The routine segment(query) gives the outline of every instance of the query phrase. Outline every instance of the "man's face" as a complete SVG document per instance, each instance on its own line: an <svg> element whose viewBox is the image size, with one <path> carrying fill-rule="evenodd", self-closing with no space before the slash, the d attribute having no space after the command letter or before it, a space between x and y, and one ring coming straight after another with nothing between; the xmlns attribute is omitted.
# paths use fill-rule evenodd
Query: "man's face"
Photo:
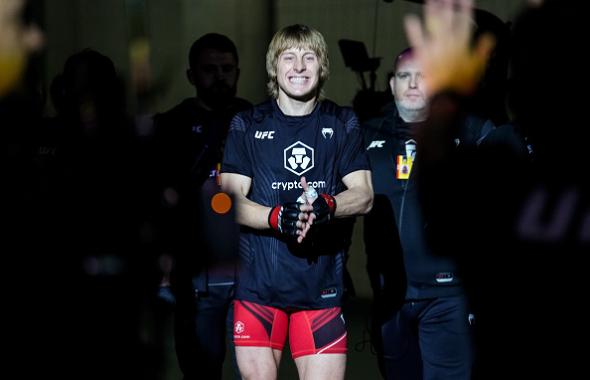
<svg viewBox="0 0 590 380"><path fill-rule="evenodd" d="M390 81L390 86L398 108L402 108L409 111L418 111L426 109L428 105L428 96L426 87L424 82L421 68L415 58L410 55L401 59L394 75Z"/></svg>
<svg viewBox="0 0 590 380"><path fill-rule="evenodd" d="M317 89L319 82L319 76L320 65L316 53L309 49L297 48L289 48L281 53L278 58L277 67L277 80L279 87L279 96L282 94L298 100L308 100L314 98L317 94Z"/></svg>
<svg viewBox="0 0 590 380"><path fill-rule="evenodd" d="M205 49L199 55L197 60L196 67L189 69L189 78L191 82L196 88L198 97L211 108L217 108L225 106L236 94L237 84L239 73L238 65L232 53L228 52L223 52L213 49Z"/></svg>

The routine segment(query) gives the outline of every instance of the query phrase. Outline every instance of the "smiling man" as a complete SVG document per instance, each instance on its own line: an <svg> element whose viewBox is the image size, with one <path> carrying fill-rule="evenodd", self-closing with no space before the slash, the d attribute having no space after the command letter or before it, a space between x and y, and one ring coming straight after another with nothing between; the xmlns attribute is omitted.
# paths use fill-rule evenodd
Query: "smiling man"
<svg viewBox="0 0 590 380"><path fill-rule="evenodd" d="M370 173L357 119L352 111L322 98L322 87L328 76L329 68L326 42L318 31L303 25L291 25L277 32L269 45L266 62L269 77L268 88L272 99L235 117L231 126L224 155L221 179L223 188L234 196L238 223L243 226L240 253L242 261L236 295L234 321L234 338L239 369L244 379L276 379L282 351L288 332L292 354L301 379L344 379L346 357L346 328L340 307L343 287L344 252L349 243L351 217L366 213L371 209L373 196Z"/></svg>

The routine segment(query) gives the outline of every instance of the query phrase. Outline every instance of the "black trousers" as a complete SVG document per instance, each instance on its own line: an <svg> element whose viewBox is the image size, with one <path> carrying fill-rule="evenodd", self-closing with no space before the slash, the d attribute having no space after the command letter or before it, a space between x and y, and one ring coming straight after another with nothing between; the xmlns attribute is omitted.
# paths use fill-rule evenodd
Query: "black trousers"
<svg viewBox="0 0 590 380"><path fill-rule="evenodd" d="M234 285L209 286L207 294L190 297L177 297L175 315L175 347L179 366L184 375L184 380L203 379L222 379L223 362L226 355L226 339L230 339L229 344L233 347L231 337L233 322L233 313L232 305ZM237 374L237 366L235 362L235 355L232 349L231 355L235 370Z"/></svg>
<svg viewBox="0 0 590 380"><path fill-rule="evenodd" d="M380 346L382 365L386 379L407 380L425 379L424 380L470 379L473 360L473 352L471 334L471 324L473 317L468 312L464 295L425 300L407 301L399 309L394 311L387 319L382 321L380 326L381 338Z"/></svg>

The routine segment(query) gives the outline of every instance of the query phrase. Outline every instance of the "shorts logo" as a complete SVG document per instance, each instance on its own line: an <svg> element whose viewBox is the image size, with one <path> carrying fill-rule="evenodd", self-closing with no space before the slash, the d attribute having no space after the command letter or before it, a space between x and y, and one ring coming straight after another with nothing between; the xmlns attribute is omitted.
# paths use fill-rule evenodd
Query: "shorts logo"
<svg viewBox="0 0 590 380"><path fill-rule="evenodd" d="M243 333L245 329L245 327L244 323L240 321L236 321L234 325L234 332L239 335Z"/></svg>
<svg viewBox="0 0 590 380"><path fill-rule="evenodd" d="M288 170L297 175L301 175L308 171L314 167L314 149L299 141L284 149L284 167Z"/></svg>

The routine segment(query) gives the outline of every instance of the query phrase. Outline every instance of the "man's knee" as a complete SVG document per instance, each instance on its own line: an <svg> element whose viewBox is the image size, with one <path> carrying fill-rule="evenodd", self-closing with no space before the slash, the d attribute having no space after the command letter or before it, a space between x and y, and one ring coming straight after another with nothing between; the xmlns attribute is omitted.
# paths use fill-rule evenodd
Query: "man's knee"
<svg viewBox="0 0 590 380"><path fill-rule="evenodd" d="M276 379L278 370L278 361L271 348L261 347L238 347L236 349L236 357L240 373L243 379L248 380L271 380Z"/></svg>
<svg viewBox="0 0 590 380"><path fill-rule="evenodd" d="M315 379L336 380L340 380L344 379L346 364L346 354L318 354L314 355L306 355L295 359L300 379Z"/></svg>

